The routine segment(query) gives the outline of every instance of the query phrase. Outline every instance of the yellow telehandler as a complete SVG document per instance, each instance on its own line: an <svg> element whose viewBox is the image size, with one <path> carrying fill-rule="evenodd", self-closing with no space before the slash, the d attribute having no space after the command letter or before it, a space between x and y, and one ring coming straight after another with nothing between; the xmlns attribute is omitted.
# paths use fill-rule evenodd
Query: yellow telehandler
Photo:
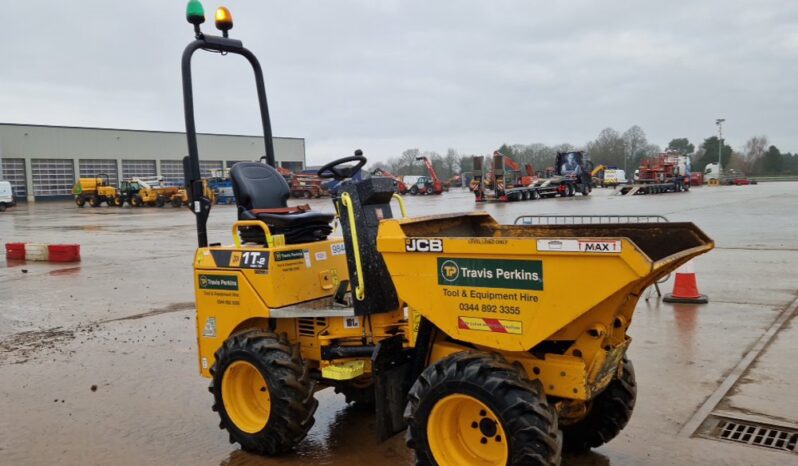
<svg viewBox="0 0 798 466"><path fill-rule="evenodd" d="M179 192L180 188L172 186L163 186L161 177L153 178L132 178L131 183L135 183L139 188L137 192L130 197L129 201L132 207L152 206L163 207Z"/></svg>
<svg viewBox="0 0 798 466"><path fill-rule="evenodd" d="M188 3L187 17L197 36L184 50L182 65L188 156L184 164L199 243L194 262L199 373L211 379L209 390L222 427L245 450L270 456L288 451L304 439L314 420L316 390L332 386L350 401L374 406L377 435L383 439L407 428L407 442L421 465L558 465L562 449L585 450L612 440L626 424L634 409L637 388L633 366L626 353L631 340L627 334L638 298L646 288L686 261L713 248L713 242L692 223L542 226L500 225L488 213L476 212L409 218L390 178L356 179L366 161L361 152L326 164L317 174L338 181L333 191L334 215L286 205L291 189L276 169L269 116L260 63L241 42L227 37L232 24L228 10L217 9L216 24L224 36L203 35L199 30L205 14L197 0ZM190 58L199 49L246 57L254 71L264 134L265 163L242 162L232 166L231 175L239 218L232 226L232 245L208 245L206 225L212 202L203 194L194 118ZM336 216L344 236L330 237Z"/></svg>

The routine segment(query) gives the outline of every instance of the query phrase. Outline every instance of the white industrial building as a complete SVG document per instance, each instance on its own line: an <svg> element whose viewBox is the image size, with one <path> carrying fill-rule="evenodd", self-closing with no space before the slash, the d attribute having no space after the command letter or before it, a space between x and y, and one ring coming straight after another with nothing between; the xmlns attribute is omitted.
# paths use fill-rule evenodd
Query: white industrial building
<svg viewBox="0 0 798 466"><path fill-rule="evenodd" d="M122 178L162 176L165 182L174 185L183 185L182 157L188 153L185 133L175 132L36 125L0 123L0 179L11 182L17 199L30 201L69 196L77 178L107 174L114 185ZM198 143L203 176L209 176L212 170L230 167L238 161L257 160L265 153L263 137L252 136L199 133ZM274 137L274 144L277 164L296 172L305 167L305 139Z"/></svg>

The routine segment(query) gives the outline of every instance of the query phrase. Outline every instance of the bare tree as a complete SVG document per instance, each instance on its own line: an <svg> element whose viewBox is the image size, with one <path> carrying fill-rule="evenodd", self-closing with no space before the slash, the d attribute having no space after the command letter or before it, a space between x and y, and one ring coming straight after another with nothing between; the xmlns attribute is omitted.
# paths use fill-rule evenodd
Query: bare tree
<svg viewBox="0 0 798 466"><path fill-rule="evenodd" d="M615 130L611 128L606 128L601 131L596 139L588 143L587 148L594 163L617 166L623 166L624 159L626 152L626 146L623 137Z"/></svg>
<svg viewBox="0 0 798 466"><path fill-rule="evenodd" d="M624 171L628 173L629 171L629 165L633 167L639 164L640 159L645 155L645 150L648 143L645 133L639 125L634 125L622 134L624 146L624 156L623 163Z"/></svg>
<svg viewBox="0 0 798 466"><path fill-rule="evenodd" d="M741 168L745 171L750 171L765 154L769 145L768 136L762 135L760 136L754 136L747 141L744 146L743 153L740 154L744 165Z"/></svg>
<svg viewBox="0 0 798 466"><path fill-rule="evenodd" d="M445 174L447 178L449 178L459 173L459 169L460 165L461 157L457 151L453 148L449 148L445 157L444 158L444 167L447 173Z"/></svg>
<svg viewBox="0 0 798 466"><path fill-rule="evenodd" d="M416 162L416 158L420 155L419 149L409 149L404 151L403 151L401 156L399 160L399 166L396 174L409 175L413 175L413 169Z"/></svg>

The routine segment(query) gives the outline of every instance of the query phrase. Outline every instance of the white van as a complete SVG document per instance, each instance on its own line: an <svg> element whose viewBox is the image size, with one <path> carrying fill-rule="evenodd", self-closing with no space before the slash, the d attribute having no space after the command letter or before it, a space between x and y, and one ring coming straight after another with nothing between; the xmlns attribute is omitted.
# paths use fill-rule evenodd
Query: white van
<svg viewBox="0 0 798 466"><path fill-rule="evenodd" d="M627 180L625 172L623 169L605 169L604 174L603 185L609 187L616 186L620 184L626 184Z"/></svg>
<svg viewBox="0 0 798 466"><path fill-rule="evenodd" d="M0 212L5 211L7 207L12 207L16 205L14 198L11 184L7 181L0 181Z"/></svg>

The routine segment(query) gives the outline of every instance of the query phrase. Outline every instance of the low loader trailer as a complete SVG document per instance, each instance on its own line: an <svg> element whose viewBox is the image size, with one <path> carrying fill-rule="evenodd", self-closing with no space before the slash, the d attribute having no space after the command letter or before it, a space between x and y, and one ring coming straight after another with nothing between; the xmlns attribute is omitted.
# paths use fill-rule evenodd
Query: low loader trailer
<svg viewBox="0 0 798 466"><path fill-rule="evenodd" d="M660 194L664 193L689 191L691 183L690 158L675 152L665 152L643 160L636 176L636 183L629 185L619 185L616 189L616 194L625 195Z"/></svg>
<svg viewBox="0 0 798 466"><path fill-rule="evenodd" d="M482 172L482 157L473 157L473 174L471 189L475 196L477 202L508 202L540 199L546 197L571 197L579 193L585 196L589 195L592 190L591 163L588 155L580 151L557 153L554 170L550 178L534 179L530 176L521 176L520 171L506 170L507 162L506 157L497 152L493 154L492 169L484 176Z"/></svg>

